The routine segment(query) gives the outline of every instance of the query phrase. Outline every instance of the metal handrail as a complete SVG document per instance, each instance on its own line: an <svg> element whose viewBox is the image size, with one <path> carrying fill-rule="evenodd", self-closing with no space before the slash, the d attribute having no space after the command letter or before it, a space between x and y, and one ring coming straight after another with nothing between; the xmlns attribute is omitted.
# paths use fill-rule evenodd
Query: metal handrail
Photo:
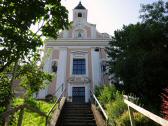
<svg viewBox="0 0 168 126"><path fill-rule="evenodd" d="M130 96L124 95L124 103L127 104L128 108L129 115L131 126L135 126L134 117L133 118L133 113L132 109L136 110L137 111L150 119L159 124L163 126L168 126L168 121L158 116L143 108L137 105L130 101L129 100Z"/></svg>
<svg viewBox="0 0 168 126"><path fill-rule="evenodd" d="M91 89L90 90L91 94L98 105L103 114L103 117L104 115L106 122L106 126L108 122L108 120L109 119L105 111L99 101L96 97L94 93L93 93Z"/></svg>
<svg viewBox="0 0 168 126"><path fill-rule="evenodd" d="M62 86L61 84L59 88L58 88L56 92L55 91L55 95L59 90L58 89L61 89L60 87L62 87L62 94L61 92L61 94L56 101L48 113L46 119L46 126L47 126L48 122L48 119L51 114L58 103L58 109L59 107L59 103L65 91L65 87L63 90L63 86L65 84L62 84Z"/></svg>
<svg viewBox="0 0 168 126"><path fill-rule="evenodd" d="M53 94L55 94L55 96L60 89L61 87L63 92L63 88L64 84L61 84L58 88Z"/></svg>

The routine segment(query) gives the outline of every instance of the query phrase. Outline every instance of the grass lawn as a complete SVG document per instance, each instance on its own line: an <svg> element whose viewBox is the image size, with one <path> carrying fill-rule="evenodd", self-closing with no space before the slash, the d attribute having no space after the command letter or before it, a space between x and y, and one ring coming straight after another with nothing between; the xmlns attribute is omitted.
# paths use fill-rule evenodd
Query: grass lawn
<svg viewBox="0 0 168 126"><path fill-rule="evenodd" d="M24 120L23 118L22 126L45 126L45 120L46 118L41 116L38 114L33 112L26 109L25 108L24 115ZM30 103L30 104L34 104L40 108L40 110L46 113L47 114L50 109L51 109L54 104L55 103L50 103L43 101L36 100L36 101ZM14 105L16 106L17 105L23 104L23 99L15 99ZM17 122L18 118L18 116L19 112L15 114L16 120L15 118L15 122ZM16 126L18 124L16 123L17 124L14 123L12 123L12 126Z"/></svg>

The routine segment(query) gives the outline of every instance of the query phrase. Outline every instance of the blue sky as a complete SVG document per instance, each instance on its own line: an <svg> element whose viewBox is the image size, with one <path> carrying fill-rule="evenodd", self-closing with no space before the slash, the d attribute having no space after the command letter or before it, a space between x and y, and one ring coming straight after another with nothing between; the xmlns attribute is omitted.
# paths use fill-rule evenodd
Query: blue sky
<svg viewBox="0 0 168 126"><path fill-rule="evenodd" d="M127 25L131 23L135 23L139 21L139 12L141 4L146 4L158 1L156 0L81 0L82 4L88 9L88 22L95 24L96 24L97 28L99 32L105 32L111 34L109 35L113 35L114 30L119 29L121 29L123 25ZM80 0L62 0L62 4L68 9L69 13L69 19L72 20L72 9L78 4Z"/></svg>

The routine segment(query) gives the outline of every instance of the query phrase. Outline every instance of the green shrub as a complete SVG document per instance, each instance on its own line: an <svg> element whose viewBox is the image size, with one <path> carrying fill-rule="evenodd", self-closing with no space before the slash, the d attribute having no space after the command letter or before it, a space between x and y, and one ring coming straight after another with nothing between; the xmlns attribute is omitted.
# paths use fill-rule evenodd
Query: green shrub
<svg viewBox="0 0 168 126"><path fill-rule="evenodd" d="M96 97L100 96L102 89L103 91L104 86L95 86L95 88L94 92Z"/></svg>
<svg viewBox="0 0 168 126"><path fill-rule="evenodd" d="M106 110L109 117L109 120L112 126L115 126L116 122L115 120L121 116L123 112L127 111L127 107L123 101L124 100L120 98L118 99L114 100L116 101L111 102L106 105Z"/></svg>
<svg viewBox="0 0 168 126"><path fill-rule="evenodd" d="M127 106L124 102L123 97L123 93L117 90L116 90L115 86L106 85L101 87L96 87L95 93L98 98L100 102L103 106L105 109L108 115L109 119L109 125L112 126L130 126L130 120L128 111ZM137 126L160 126L154 122L141 114L142 113L134 112L133 112L135 124ZM128 99L132 102L138 105L142 106L140 102L139 103L139 98L135 97L135 95L131 94L129 95L132 96Z"/></svg>
<svg viewBox="0 0 168 126"><path fill-rule="evenodd" d="M116 96L115 100L110 102L106 104L106 109L109 117L113 119L115 119L119 117L123 112L127 110L127 107L123 100L122 94L121 94L118 92L116 92Z"/></svg>
<svg viewBox="0 0 168 126"><path fill-rule="evenodd" d="M123 100L123 93L119 92L121 91L116 90L116 89L114 85L110 86L111 85L106 85L102 87L97 87L95 93L96 91L96 95L97 95L100 102L106 110L109 117L109 118L111 125L115 125L115 119L117 119L123 112L127 111L127 107Z"/></svg>
<svg viewBox="0 0 168 126"><path fill-rule="evenodd" d="M138 126L160 126L154 122L140 113L139 112L135 112L133 113L135 125ZM116 120L116 126L130 126L130 120L128 111L126 112L125 112L117 119Z"/></svg>
<svg viewBox="0 0 168 126"><path fill-rule="evenodd" d="M102 88L96 90L98 90L97 93L99 92L98 98L101 104L105 105L105 103L108 103L112 101L113 100L115 100L115 96L117 91L115 87L116 86L111 86L107 85Z"/></svg>
<svg viewBox="0 0 168 126"><path fill-rule="evenodd" d="M118 117L125 111L126 111L127 108L126 105L123 100L123 95L120 91L116 90L115 86L114 85L110 86L111 85L106 85L102 87L97 87L95 93L96 91L96 93L101 104L103 105L107 112L109 117L113 119Z"/></svg>
<svg viewBox="0 0 168 126"><path fill-rule="evenodd" d="M117 126L130 126L130 120L128 111L124 112L118 119L117 118L115 122Z"/></svg>

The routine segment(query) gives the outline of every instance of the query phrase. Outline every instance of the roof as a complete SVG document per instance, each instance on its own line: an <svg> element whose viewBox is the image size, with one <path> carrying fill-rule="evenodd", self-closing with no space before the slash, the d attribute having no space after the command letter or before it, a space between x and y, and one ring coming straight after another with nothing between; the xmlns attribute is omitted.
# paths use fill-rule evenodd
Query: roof
<svg viewBox="0 0 168 126"><path fill-rule="evenodd" d="M81 3L80 1L79 4L73 9L86 9Z"/></svg>

